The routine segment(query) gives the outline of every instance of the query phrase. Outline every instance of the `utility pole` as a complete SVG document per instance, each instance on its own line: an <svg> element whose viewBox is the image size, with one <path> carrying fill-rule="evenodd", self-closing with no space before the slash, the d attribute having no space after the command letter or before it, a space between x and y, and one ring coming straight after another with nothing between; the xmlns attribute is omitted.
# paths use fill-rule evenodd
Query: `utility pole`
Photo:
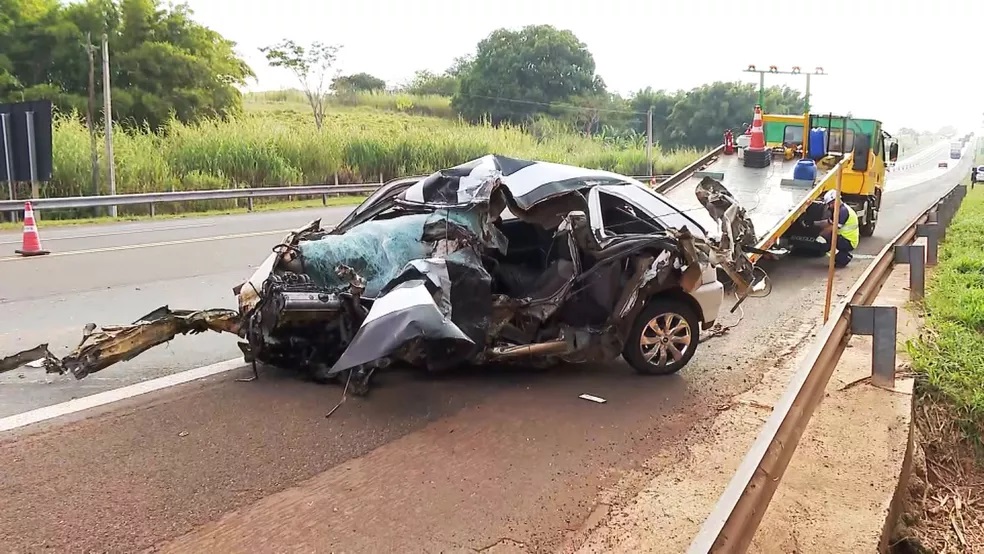
<svg viewBox="0 0 984 554"><path fill-rule="evenodd" d="M86 123L90 139L91 177L92 195L99 195L99 171L98 156L95 126L95 116L96 108L94 54L95 48L91 41L91 33L86 33L86 40L85 47L88 59L89 68L88 81L88 102Z"/></svg>
<svg viewBox="0 0 984 554"><path fill-rule="evenodd" d="M652 181L654 175L653 160L653 109L651 105L647 111L647 139L646 150L648 170L648 175Z"/></svg>
<svg viewBox="0 0 984 554"><path fill-rule="evenodd" d="M102 37L102 54L103 76L104 100L104 111L106 142L107 172L109 184L109 195L116 195L115 168L113 150L113 131L111 97L109 54L108 41L108 35L104 33ZM109 208L109 215L115 218L118 214L116 205Z"/></svg>
<svg viewBox="0 0 984 554"><path fill-rule="evenodd" d="M759 73L759 82L758 105L762 107L763 113L767 111L764 103L765 89L764 80L766 74L783 75L806 75L806 86L804 108L804 113L809 113L811 107L809 102L810 98L810 80L812 75L826 75L822 67L816 67L813 73L803 73L799 66L794 66L791 71L779 71L777 66L769 66L769 70L758 70L755 65L749 65L744 72L755 73Z"/></svg>

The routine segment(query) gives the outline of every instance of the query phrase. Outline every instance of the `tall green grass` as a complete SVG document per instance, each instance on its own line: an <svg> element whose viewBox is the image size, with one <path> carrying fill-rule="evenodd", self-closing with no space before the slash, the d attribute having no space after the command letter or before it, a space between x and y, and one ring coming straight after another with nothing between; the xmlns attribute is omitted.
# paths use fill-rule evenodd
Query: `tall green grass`
<svg viewBox="0 0 984 554"><path fill-rule="evenodd" d="M979 186L969 193L948 229L946 239L942 242L938 266L933 270L925 301L926 314L926 331L923 336L908 345L916 370L924 375L929 392L939 395L955 408L959 425L978 446L983 446L984 428L984 190ZM978 150L977 163L984 159Z"/></svg>
<svg viewBox="0 0 984 554"><path fill-rule="evenodd" d="M450 98L436 95L414 95L403 93L377 92L338 93L327 98L330 106L364 106L382 110L417 115L458 119L450 104ZM304 112L308 111L308 102L301 90L287 89L285 90L255 92L245 95L245 105L249 108L257 109L272 108L289 108Z"/></svg>
<svg viewBox="0 0 984 554"><path fill-rule="evenodd" d="M492 153L601 168L631 175L648 174L645 152L641 147L618 148L575 135L555 135L539 139L517 128L470 125L445 119L382 111L371 107L334 107L327 113L324 127L320 132L314 127L309 113L269 106L261 110L251 110L231 122L212 121L190 126L171 121L159 134L140 129L114 133L117 193L128 193L215 188L277 186L316 183L375 182L409 174L424 174ZM92 194L88 134L83 124L73 117L57 116L54 122L54 180L43 189L46 197ZM702 154L694 149L666 153L656 149L654 155L654 173L674 173ZM99 157L104 157L100 139Z"/></svg>

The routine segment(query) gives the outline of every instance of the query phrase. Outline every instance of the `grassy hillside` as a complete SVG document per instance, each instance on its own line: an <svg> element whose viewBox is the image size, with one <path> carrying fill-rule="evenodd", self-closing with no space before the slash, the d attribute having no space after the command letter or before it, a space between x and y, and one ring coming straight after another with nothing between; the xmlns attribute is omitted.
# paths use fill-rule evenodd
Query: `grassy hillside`
<svg viewBox="0 0 984 554"><path fill-rule="evenodd" d="M190 126L172 122L162 135L143 131L118 132L114 135L118 193L126 193L250 186L268 186L313 183L350 182L374 182L408 174L427 173L490 153L495 153L602 168L628 174L647 174L646 157L642 145L620 148L571 134L557 133L537 138L517 128L470 125L448 118L447 99L401 95L363 95L339 100L328 109L324 130L317 132L302 98L290 92L251 95L247 100L245 114L231 122L211 122ZM53 182L44 189L45 197L91 194L89 139L84 125L71 117L57 117L54 126L55 169ZM666 153L655 149L655 173L673 173L701 154L695 150Z"/></svg>

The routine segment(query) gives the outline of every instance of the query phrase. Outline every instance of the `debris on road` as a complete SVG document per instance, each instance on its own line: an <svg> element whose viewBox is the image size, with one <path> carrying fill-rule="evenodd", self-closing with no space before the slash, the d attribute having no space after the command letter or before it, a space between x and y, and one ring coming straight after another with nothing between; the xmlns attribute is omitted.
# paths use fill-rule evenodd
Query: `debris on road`
<svg viewBox="0 0 984 554"><path fill-rule="evenodd" d="M165 306L127 326L86 327L81 345L60 360L44 345L0 360L0 373L39 359L49 372L70 373L79 379L185 334L209 330L238 334L245 361L297 370L317 381L342 380L354 394L366 394L374 371L400 361L436 372L465 364L499 363L550 364L611 360L620 355L640 373L673 374L687 364L700 341L700 329L716 319L724 296L714 268L724 269L742 294L755 282L755 268L741 250L756 236L747 215L721 183L706 177L697 190L698 198L720 226L721 239L712 238L695 221L641 183L616 173L491 155L421 178L398 179L385 184L332 230L323 230L318 219L288 234L244 284L234 289L240 310L172 311Z"/></svg>
<svg viewBox="0 0 984 554"><path fill-rule="evenodd" d="M606 399L598 397L593 395L587 394L580 394L579 398L590 401L598 403L606 403L607 401Z"/></svg>
<svg viewBox="0 0 984 554"><path fill-rule="evenodd" d="M204 310L195 312L186 310L172 311L166 305L125 326L111 326L98 329L91 323L84 328L82 342L66 356L60 359L51 353L46 343L0 360L0 374L41 360L48 373L70 373L79 379L119 362L128 360L155 346L168 342L180 334L196 334L208 330L238 334L239 313L233 310L223 309Z"/></svg>

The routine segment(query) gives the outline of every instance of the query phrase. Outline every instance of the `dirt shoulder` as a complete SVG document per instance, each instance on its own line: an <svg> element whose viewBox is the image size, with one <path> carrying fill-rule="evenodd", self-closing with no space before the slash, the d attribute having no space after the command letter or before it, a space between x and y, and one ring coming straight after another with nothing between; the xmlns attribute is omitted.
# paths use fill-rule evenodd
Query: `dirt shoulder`
<svg viewBox="0 0 984 554"><path fill-rule="evenodd" d="M871 337L852 336L827 386L823 400L804 433L754 538L749 552L767 554L776 552L833 553L877 552L883 540L883 529L891 516L901 475L905 472L912 419L913 382L905 355L898 356L895 386L889 390L871 384L873 342ZM872 305L898 307L897 330L900 344L919 333L919 320L904 309L909 299L907 266L897 266L889 276Z"/></svg>

